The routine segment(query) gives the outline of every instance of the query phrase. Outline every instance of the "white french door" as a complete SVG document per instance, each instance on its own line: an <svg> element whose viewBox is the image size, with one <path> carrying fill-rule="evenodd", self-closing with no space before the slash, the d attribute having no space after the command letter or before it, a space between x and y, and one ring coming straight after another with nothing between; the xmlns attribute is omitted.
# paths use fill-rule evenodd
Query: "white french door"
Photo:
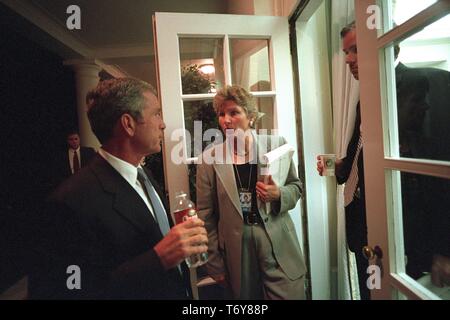
<svg viewBox="0 0 450 320"><path fill-rule="evenodd" d="M195 164L197 157L211 138L205 131L211 128L217 128L217 119L212 106L212 100L216 91L225 85L238 84L254 94L259 111L265 114L258 124L258 129L269 129L268 133L283 135L290 145L297 146L292 67L290 52L288 19L284 17L269 17L240 15L168 13L156 13L154 17L154 29L157 52L158 82L163 115L166 126L163 149L166 185L172 209L174 205L176 192L181 190L190 191L192 197L195 202ZM290 212L300 240L302 231L300 203ZM200 128L194 121L202 121ZM297 165L297 152L294 156Z"/></svg>
<svg viewBox="0 0 450 320"><path fill-rule="evenodd" d="M379 246L383 254L378 260L382 277L380 287L372 289L372 299L450 299L450 288L433 285L431 278L432 257L450 249L449 226L450 209L448 205L450 178L449 140L450 136L449 80L450 62L450 1L390 1L360 0L355 1L362 123L369 247ZM400 48L399 62L410 69L408 86L404 86L401 81L408 79L400 74L399 66L394 63L394 49L397 44ZM426 102L420 102L421 81L429 84ZM380 8L381 16L374 16L374 8ZM415 95L414 100L405 100L410 93ZM379 30L373 27L380 21ZM410 76L415 71L421 75ZM436 95L438 87L444 88Z"/></svg>
<svg viewBox="0 0 450 320"><path fill-rule="evenodd" d="M297 146L291 58L289 47L288 24L287 18L212 14L156 13L154 17L158 65L159 89L164 120L167 126L164 136L164 149L166 186L168 190L171 207L174 205L176 191L190 191L189 176L189 165L194 163L205 144L198 141L208 127L214 127L216 117L212 108L212 100L216 91L224 85L238 84L252 92L256 99L258 107L265 114L258 128L275 129L292 145ZM293 217L299 227L300 215L298 206ZM203 120L201 129L194 127L193 120Z"/></svg>

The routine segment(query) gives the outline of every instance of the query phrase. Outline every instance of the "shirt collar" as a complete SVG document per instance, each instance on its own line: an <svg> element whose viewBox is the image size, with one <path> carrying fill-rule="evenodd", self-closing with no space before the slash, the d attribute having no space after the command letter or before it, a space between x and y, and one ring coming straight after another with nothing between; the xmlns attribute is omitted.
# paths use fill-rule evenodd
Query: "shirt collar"
<svg viewBox="0 0 450 320"><path fill-rule="evenodd" d="M106 151L104 149L100 148L98 153L117 171L118 171L120 175L132 185L135 185L137 180L137 167L119 158L114 156Z"/></svg>
<svg viewBox="0 0 450 320"><path fill-rule="evenodd" d="M80 151L80 147L79 147L75 150L71 148L69 148L69 152L72 153L74 153L76 151L79 155Z"/></svg>

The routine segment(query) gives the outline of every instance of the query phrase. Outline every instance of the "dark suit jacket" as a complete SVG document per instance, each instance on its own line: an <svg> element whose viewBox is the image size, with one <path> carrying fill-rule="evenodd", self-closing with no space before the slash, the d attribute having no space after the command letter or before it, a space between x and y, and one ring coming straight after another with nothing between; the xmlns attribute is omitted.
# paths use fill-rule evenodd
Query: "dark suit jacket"
<svg viewBox="0 0 450 320"><path fill-rule="evenodd" d="M420 72L426 77L429 83L429 90L427 98L427 101L430 107L426 115L424 123L424 129L426 136L434 141L437 147L431 159L450 161L450 77L450 72L434 68L419 68Z"/></svg>
<svg viewBox="0 0 450 320"><path fill-rule="evenodd" d="M80 161L80 168L82 168L88 165L90 161L94 158L96 152L93 148L89 147L80 147L80 152L81 156ZM66 150L63 157L63 177L64 179L69 177L73 174L72 173L70 166L68 151Z"/></svg>
<svg viewBox="0 0 450 320"><path fill-rule="evenodd" d="M349 249L355 252L361 252L362 247L367 244L367 229L365 203L364 178L363 149L361 149L357 161L358 173L357 196L356 200L351 203L345 208L346 214L346 236ZM339 172L336 172L336 178L338 183L341 184L345 183L349 177L356 154L359 140L361 120L360 105L358 101L356 109L355 125L351 139L347 147L347 152L346 157L342 159L343 162Z"/></svg>
<svg viewBox="0 0 450 320"><path fill-rule="evenodd" d="M59 155L54 158L52 162L53 164L51 169L48 173L48 187L49 191L54 191L63 181L72 176L72 172L70 166L68 150L64 149ZM93 148L87 147L80 147L81 160L80 163L80 168L86 167L95 156L96 152Z"/></svg>
<svg viewBox="0 0 450 320"><path fill-rule="evenodd" d="M157 255L152 248L162 239L162 235L152 215L140 197L124 178L98 154L89 165L61 184L51 196L42 212L40 231L40 238L36 245L36 263L30 275L30 298L45 299L171 299L186 298L186 287L176 267L168 272L164 270ZM66 284L69 275L66 271L69 265L78 265L81 270L81 290L68 290ZM161 200L166 200L160 193ZM152 181L157 190L157 185Z"/></svg>

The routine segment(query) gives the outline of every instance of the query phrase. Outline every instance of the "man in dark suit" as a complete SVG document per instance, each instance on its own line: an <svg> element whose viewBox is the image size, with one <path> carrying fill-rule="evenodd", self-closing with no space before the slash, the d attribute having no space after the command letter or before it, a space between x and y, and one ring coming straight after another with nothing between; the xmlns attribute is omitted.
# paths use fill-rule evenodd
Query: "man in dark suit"
<svg viewBox="0 0 450 320"><path fill-rule="evenodd" d="M207 252L207 239L203 221L196 219L190 219L169 229L171 222L164 207L165 198L149 172L145 172L139 163L146 155L159 152L165 126L161 116L161 111L154 89L145 82L134 79L113 79L101 82L87 97L88 115L92 129L102 144L102 148L89 165L65 181L49 198L40 218L42 223L37 244L35 267L31 271L29 284L30 298L45 299L183 299L188 297L188 281L183 260L190 255Z"/></svg>
<svg viewBox="0 0 450 320"><path fill-rule="evenodd" d="M408 256L407 270L412 277L412 270L423 269L424 256L428 261L426 270L431 270L435 278L443 279L448 277L439 265L446 265L447 256L435 253L443 252L434 249L438 243L444 243L445 248L449 247L442 232L443 226L448 226L448 215L441 214L442 210L429 210L443 203L438 198L445 198L446 192L432 192L440 183L418 183L417 175L411 180L407 173L402 173L402 193L405 236L405 251ZM364 182L363 151L363 143L360 130L361 120L359 102L356 108L356 116L354 130L350 141L347 147L346 157L336 161L336 179L339 184L345 183L344 198L347 242L349 249L355 253L361 299L370 299L370 292L366 286L368 262L362 254L362 249L367 243L367 231ZM432 159L434 144L430 139L425 142L422 132L423 124L430 106L427 102L429 90L429 81L420 70L405 68L400 65L396 68L397 88L397 103L400 152L402 157L419 157ZM355 79L359 80L355 22L342 29L341 34L346 61ZM429 208L423 212L431 212L427 217L416 208ZM320 175L323 170L322 164L319 160L317 167ZM450 190L446 182L444 188L438 186L438 190ZM431 266L431 256L434 251L435 257ZM421 194L434 195L425 197ZM427 190L421 193L416 190ZM425 180L420 176L418 180ZM439 280L444 282L449 280Z"/></svg>
<svg viewBox="0 0 450 320"><path fill-rule="evenodd" d="M362 135L360 129L361 121L360 106L359 101L356 107L356 114L354 130L350 141L347 147L346 157L336 161L336 179L339 184L345 183L344 196L346 235L347 243L349 248L355 255L357 267L359 289L361 299L366 300L370 299L370 291L366 284L367 276L368 261L363 255L362 248L367 245L367 231L365 201L363 155L363 150ZM346 56L345 60L354 78L359 81L358 62L355 23L352 23L342 29L341 33L341 37L343 45L343 50ZM320 175L322 175L323 167L320 161L316 165Z"/></svg>
<svg viewBox="0 0 450 320"><path fill-rule="evenodd" d="M83 167L87 165L94 156L95 156L96 152L93 148L80 146L80 139L78 131L70 131L67 136L67 141L68 151L64 154L63 169L63 175L64 179L69 177L79 171Z"/></svg>
<svg viewBox="0 0 450 320"><path fill-rule="evenodd" d="M46 192L47 194L55 190L58 185L71 176L79 171L83 167L85 167L92 160L96 153L95 149L88 147L84 147L80 145L80 137L78 131L73 130L67 132L66 139L66 148L62 151L53 159L51 159L52 165L46 173L47 178L46 182L48 190Z"/></svg>

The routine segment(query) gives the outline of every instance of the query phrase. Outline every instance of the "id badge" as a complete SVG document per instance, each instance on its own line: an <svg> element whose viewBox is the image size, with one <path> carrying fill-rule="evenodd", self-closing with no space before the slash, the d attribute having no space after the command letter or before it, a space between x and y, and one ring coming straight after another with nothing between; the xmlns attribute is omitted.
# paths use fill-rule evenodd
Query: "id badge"
<svg viewBox="0 0 450 320"><path fill-rule="evenodd" d="M252 209L252 192L249 191L245 189L239 189L239 197L241 206L243 213L251 213Z"/></svg>

